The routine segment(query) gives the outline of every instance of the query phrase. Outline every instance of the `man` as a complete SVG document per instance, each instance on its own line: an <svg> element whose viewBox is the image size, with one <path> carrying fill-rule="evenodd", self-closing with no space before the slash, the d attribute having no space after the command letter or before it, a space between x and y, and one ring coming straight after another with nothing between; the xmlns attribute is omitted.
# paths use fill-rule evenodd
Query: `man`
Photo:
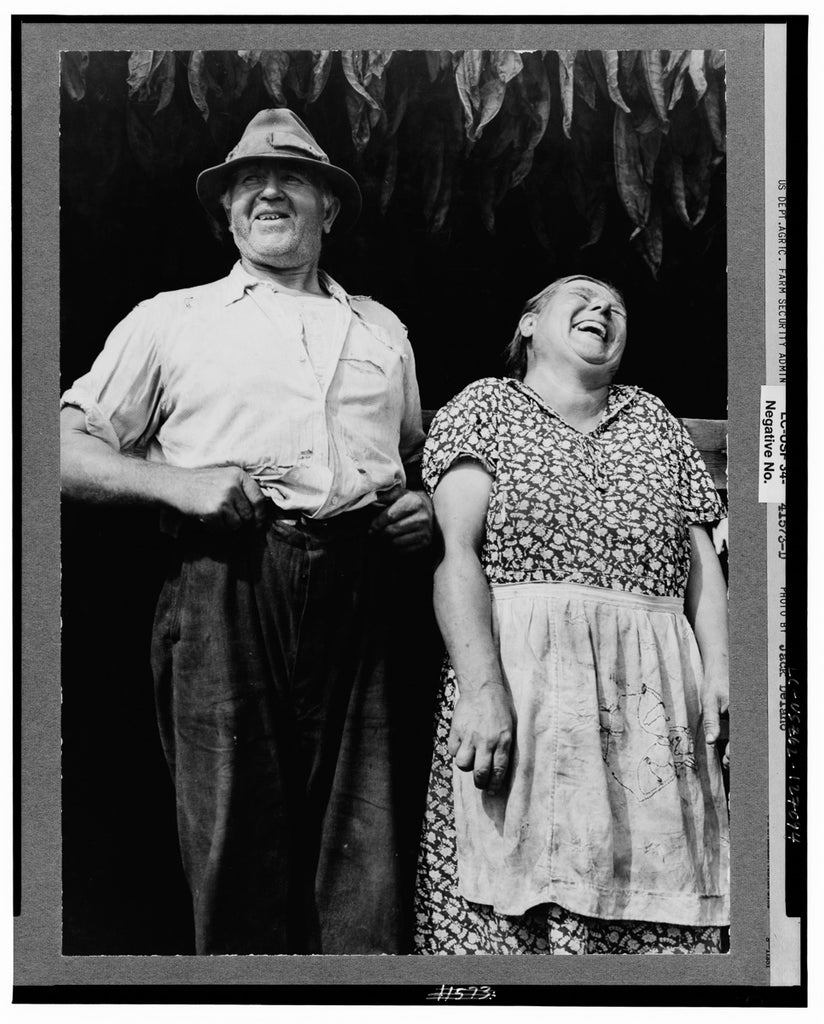
<svg viewBox="0 0 824 1024"><path fill-rule="evenodd" d="M176 562L158 602L152 648L160 735L175 783L180 849L193 900L198 953L404 952L404 892L394 804L401 762L399 706L389 678L397 654L399 557L427 549L432 535L431 504L416 486L423 434L412 350L398 318L374 301L350 296L318 268L322 238L336 221L352 224L361 207L355 179L331 163L299 118L280 108L256 114L224 163L200 173L197 194L211 215L226 218L241 259L225 280L144 301L114 329L94 366L63 395L61 419L63 493L84 500L158 505L175 540Z"/></svg>

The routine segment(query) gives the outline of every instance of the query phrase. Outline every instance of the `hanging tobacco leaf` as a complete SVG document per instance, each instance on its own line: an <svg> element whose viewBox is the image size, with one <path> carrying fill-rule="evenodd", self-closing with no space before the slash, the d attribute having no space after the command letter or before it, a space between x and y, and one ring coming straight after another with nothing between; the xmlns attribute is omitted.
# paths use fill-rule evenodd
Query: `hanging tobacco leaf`
<svg viewBox="0 0 824 1024"><path fill-rule="evenodd" d="M284 107L288 106L284 91L284 84L290 63L290 56L288 51L260 51L257 62L260 66L265 87L277 107Z"/></svg>
<svg viewBox="0 0 824 1024"><path fill-rule="evenodd" d="M640 149L639 138L633 127L631 117L619 109L615 110L613 138L615 174L620 198L630 218L637 228L644 228L649 217L651 196L650 186L646 181Z"/></svg>
<svg viewBox="0 0 824 1024"><path fill-rule="evenodd" d="M600 51L595 50L591 51L581 51L588 65L596 86L599 91L605 99L612 99L608 86L604 54Z"/></svg>
<svg viewBox="0 0 824 1024"><path fill-rule="evenodd" d="M149 83L152 75L159 66L165 55L165 51L145 50L131 51L128 61L128 73L127 84L130 97L140 90L143 92L141 98L146 98Z"/></svg>
<svg viewBox="0 0 824 1024"><path fill-rule="evenodd" d="M322 93L327 83L332 67L334 52L330 50L323 51L312 51L313 62L311 83L306 96L306 102L310 104L316 102Z"/></svg>
<svg viewBox="0 0 824 1024"><path fill-rule="evenodd" d="M719 154L724 154L726 150L726 142L723 124L723 102L718 77L713 74L708 80L708 86L703 98L702 107L705 114L714 145Z"/></svg>
<svg viewBox="0 0 824 1024"><path fill-rule="evenodd" d="M86 73L89 62L89 51L61 51L61 85L72 100L78 101L84 99L86 88Z"/></svg>
<svg viewBox="0 0 824 1024"><path fill-rule="evenodd" d="M502 114L484 136L485 145L482 150L481 159L495 159L500 156L508 149L512 151L521 151L521 138L523 134L522 126L517 117L511 115L514 105L507 94L501 107Z"/></svg>
<svg viewBox="0 0 824 1024"><path fill-rule="evenodd" d="M624 100L620 90L618 82L619 68L619 51L615 50L607 50L603 52L603 58L606 74L607 89L610 97L615 104L623 111L628 114L631 110Z"/></svg>
<svg viewBox="0 0 824 1024"><path fill-rule="evenodd" d="M664 74L667 76L671 75L677 66L682 62L684 57L689 52L685 50L673 50L669 52L666 64L664 68Z"/></svg>
<svg viewBox="0 0 824 1024"><path fill-rule="evenodd" d="M168 106L174 91L176 68L176 60L175 53L171 51L135 51L130 54L128 65L129 75L127 82L130 96L136 96L138 101L148 101L156 96L158 101L154 111L155 115Z"/></svg>
<svg viewBox="0 0 824 1024"><path fill-rule="evenodd" d="M189 62L187 75L190 93L195 104L205 120L209 119L209 109L206 97L209 85L205 63L205 55L203 50L193 50Z"/></svg>
<svg viewBox="0 0 824 1024"><path fill-rule="evenodd" d="M619 52L619 67L618 78L623 96L629 100L631 106L631 101L640 94L641 90L639 78L636 73L636 67L641 53L637 50L624 50Z"/></svg>
<svg viewBox="0 0 824 1024"><path fill-rule="evenodd" d="M394 94L394 104L391 113L387 110L387 136L391 138L395 136L402 122L408 106L409 100L409 90L408 86L405 82L398 92Z"/></svg>
<svg viewBox="0 0 824 1024"><path fill-rule="evenodd" d="M707 88L707 84L704 72L704 66L705 56L703 50L691 50L689 60L689 75L696 92L697 99L700 100L703 96Z"/></svg>
<svg viewBox="0 0 824 1024"><path fill-rule="evenodd" d="M708 207L711 189L713 161L713 149L709 133L705 130L700 132L700 143L683 167L686 198L686 210L691 221L691 226L695 227L703 218Z"/></svg>
<svg viewBox="0 0 824 1024"><path fill-rule="evenodd" d="M673 109L682 96L690 59L690 51L678 51L681 55L677 64L670 70L668 79L669 83L670 97L667 105L669 112Z"/></svg>
<svg viewBox="0 0 824 1024"><path fill-rule="evenodd" d="M670 157L671 164L670 169L671 191L674 205L679 217L688 227L693 227L686 209L686 202L682 158L678 153L672 153Z"/></svg>
<svg viewBox="0 0 824 1024"><path fill-rule="evenodd" d="M439 51L425 51L425 57L428 75L430 83L434 83L445 69L452 67L452 52L448 50L443 50Z"/></svg>
<svg viewBox="0 0 824 1024"><path fill-rule="evenodd" d="M588 238L580 247L584 248L596 244L600 239L605 224L607 207L604 182L595 177L592 168L575 161L569 168L567 182L576 210L588 226ZM576 136L581 132L579 127Z"/></svg>
<svg viewBox="0 0 824 1024"><path fill-rule="evenodd" d="M240 59L236 51L219 51L211 54L211 68L212 76L217 87L217 95L223 97L225 101L230 102L240 97L246 89L250 72L250 68L247 62Z"/></svg>
<svg viewBox="0 0 824 1024"><path fill-rule="evenodd" d="M445 163L440 193L437 204L433 212L430 227L432 233L437 233L443 230L450 207L453 193L453 167Z"/></svg>
<svg viewBox="0 0 824 1024"><path fill-rule="evenodd" d="M367 53L367 63L366 72L364 78L368 85L371 76L382 78L392 58L394 50L369 50Z"/></svg>
<svg viewBox="0 0 824 1024"><path fill-rule="evenodd" d="M550 255L554 252L553 242L546 228L546 220L543 202L543 192L540 184L534 180L534 175L524 181L524 194L526 198L528 213L527 220L536 239L543 249Z"/></svg>
<svg viewBox="0 0 824 1024"><path fill-rule="evenodd" d="M637 230L634 236L634 244L649 267L654 279L657 279L661 266L663 254L663 234L662 217L659 205L655 202L652 207L647 225L643 228Z"/></svg>
<svg viewBox="0 0 824 1024"><path fill-rule="evenodd" d="M520 71L522 64L520 56L509 51L492 51L487 61L483 50L465 50L460 54L455 69L455 78L460 99L463 106L466 135L470 145L480 138L484 128L498 113L503 102L508 79Z"/></svg>
<svg viewBox="0 0 824 1024"><path fill-rule="evenodd" d="M640 59L646 85L656 113L660 121L665 125L668 121L661 56L661 52L657 50L641 51Z"/></svg>
<svg viewBox="0 0 824 1024"><path fill-rule="evenodd" d="M507 162L499 161L487 161L482 165L480 175L480 196L481 218L486 229L490 234L494 234L495 228L495 210L510 186L510 171Z"/></svg>
<svg viewBox="0 0 824 1024"><path fill-rule="evenodd" d="M311 89L314 63L311 51L289 51L289 66L283 79L283 83L299 100L306 100Z"/></svg>
<svg viewBox="0 0 824 1024"><path fill-rule="evenodd" d="M652 128L646 132L636 128L638 143L638 149L643 179L649 189L651 197L654 190L656 168L664 136L659 124L653 123Z"/></svg>
<svg viewBox="0 0 824 1024"><path fill-rule="evenodd" d="M396 137L390 137L387 143L385 161L380 194L380 207L382 215L386 213L393 194L397 177L398 161L398 143Z"/></svg>
<svg viewBox="0 0 824 1024"><path fill-rule="evenodd" d="M725 51L721 50L709 50L709 63L711 68L715 70L725 69Z"/></svg>
<svg viewBox="0 0 824 1024"><path fill-rule="evenodd" d="M346 105L351 127L351 132L354 145L359 152L363 151L368 143L372 130L383 115L382 102L385 90L384 70L392 55L392 51L343 51L342 56L342 65L345 77L351 88L346 94Z"/></svg>
<svg viewBox="0 0 824 1024"><path fill-rule="evenodd" d="M521 54L512 50L495 50L490 52L490 69L505 85L520 73L523 67L523 60Z"/></svg>
<svg viewBox="0 0 824 1024"><path fill-rule="evenodd" d="M458 57L455 69L455 78L459 96L464 109L465 130L468 140L472 143L477 139L476 126L481 108L480 84L483 64L483 51L477 50L465 50Z"/></svg>
<svg viewBox="0 0 824 1024"><path fill-rule="evenodd" d="M577 50L558 50L560 87L563 112L563 129L566 136L570 139L573 112L574 92L574 67Z"/></svg>
<svg viewBox="0 0 824 1024"><path fill-rule="evenodd" d="M433 234L443 230L451 206L453 191L464 147L463 110L455 90L449 90L445 95L435 96L430 95L426 103L416 107L409 137L415 140L424 196L423 211L427 221L428 230Z"/></svg>
<svg viewBox="0 0 824 1024"><path fill-rule="evenodd" d="M570 147L572 159L564 161L563 174L577 211L589 230L581 249L596 244L601 238L607 214L607 197L613 187L606 170L606 157L610 141L604 138L604 121L601 115L587 106L580 107L576 115L576 128L572 136Z"/></svg>
<svg viewBox="0 0 824 1024"><path fill-rule="evenodd" d="M383 73L383 69L391 56L392 51L343 51L341 55L343 71L347 81L354 91L360 95L369 106L376 108L380 106L376 99L371 95L367 87L376 78L380 79Z"/></svg>
<svg viewBox="0 0 824 1024"><path fill-rule="evenodd" d="M371 108L367 106L363 97L350 91L346 93L345 103L350 126L350 133L356 150L360 153L364 151L369 141L371 129L368 112Z"/></svg>
<svg viewBox="0 0 824 1024"><path fill-rule="evenodd" d="M423 150L426 155L426 159L424 163L424 197L423 210L425 218L430 222L441 187L444 163L444 141L443 134L438 123L434 121L431 131L423 138Z"/></svg>
<svg viewBox="0 0 824 1024"><path fill-rule="evenodd" d="M595 203L588 218L589 228L589 234L586 242L583 243L580 248L584 249L595 245L600 241L606 221L607 211L607 204L604 198Z"/></svg>
<svg viewBox="0 0 824 1024"><path fill-rule="evenodd" d="M596 109L596 81L592 71L590 61L585 51L577 51L575 62L574 81L576 91L592 110Z"/></svg>
<svg viewBox="0 0 824 1024"><path fill-rule="evenodd" d="M522 74L515 79L513 84L520 98L522 107L527 113L531 122L531 128L525 139L520 160L512 174L512 187L517 186L525 179L532 167L535 149L545 134L550 119L551 98L550 85L543 60L535 55L525 54Z"/></svg>
<svg viewBox="0 0 824 1024"><path fill-rule="evenodd" d="M176 57L173 51L166 51L163 61L158 72L162 82L158 103L153 113L157 114L169 105L174 91L176 74Z"/></svg>

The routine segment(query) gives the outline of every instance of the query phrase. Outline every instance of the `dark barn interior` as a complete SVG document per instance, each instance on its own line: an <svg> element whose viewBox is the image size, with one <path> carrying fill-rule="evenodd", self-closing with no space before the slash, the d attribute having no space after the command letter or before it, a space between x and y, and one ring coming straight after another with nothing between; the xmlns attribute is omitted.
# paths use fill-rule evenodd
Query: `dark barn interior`
<svg viewBox="0 0 824 1024"><path fill-rule="evenodd" d="M726 251L723 141L724 57L692 51L555 52L351 53L130 53L64 54L61 120L61 360L63 388L87 370L111 329L137 302L154 294L220 278L235 261L232 245L217 238L194 194L198 171L223 160L249 119L264 106L288 105L300 115L333 159L362 182L365 212L352 232L329 237L322 265L348 292L371 295L394 310L410 330L424 409L436 409L471 380L502 373L500 353L511 338L524 301L556 277L579 272L608 280L624 291L629 311L629 342L619 378L659 395L678 417L726 418ZM189 899L177 856L172 789L156 730L147 650L163 555L156 512L82 507L66 502L63 519L63 873L65 954L168 954L192 952Z"/></svg>

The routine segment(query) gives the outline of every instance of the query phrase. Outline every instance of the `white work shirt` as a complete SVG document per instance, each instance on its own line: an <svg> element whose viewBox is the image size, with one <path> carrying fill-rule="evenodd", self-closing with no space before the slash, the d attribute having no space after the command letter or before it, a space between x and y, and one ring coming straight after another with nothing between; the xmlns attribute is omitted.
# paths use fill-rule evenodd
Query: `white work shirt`
<svg viewBox="0 0 824 1024"><path fill-rule="evenodd" d="M226 278L208 285L161 294L138 305L112 332L90 371L74 383L60 402L83 410L88 432L123 452L144 452L148 459L186 468L226 465L241 465L280 507L323 518L381 501L381 494L406 481L404 466L419 460L424 437L413 353L403 324L387 309L369 298L352 297L322 272L318 277L331 298L318 315L333 327L328 337L319 341L317 326L310 327L312 359L305 343L305 309L292 293L248 274L238 262Z"/></svg>

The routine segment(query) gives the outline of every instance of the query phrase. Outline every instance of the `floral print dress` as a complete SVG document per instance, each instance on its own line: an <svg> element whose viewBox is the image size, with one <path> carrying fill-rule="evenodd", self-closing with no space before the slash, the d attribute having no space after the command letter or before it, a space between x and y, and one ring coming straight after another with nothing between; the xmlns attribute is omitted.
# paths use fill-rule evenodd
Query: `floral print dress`
<svg viewBox="0 0 824 1024"><path fill-rule="evenodd" d="M523 381L489 378L470 385L435 416L426 445L422 474L431 494L445 471L462 457L479 461L493 477L481 562L490 584L494 632L517 718L508 787L495 798L475 789L471 774L456 770L445 748L459 683L446 661L416 893L416 950L423 953L521 952L718 951L718 926L728 923L728 827L720 764L702 739L702 660L682 607L690 566L689 525L713 523L724 516L723 507L688 433L657 398L635 387L613 385L601 424L587 435L568 424Z"/></svg>

